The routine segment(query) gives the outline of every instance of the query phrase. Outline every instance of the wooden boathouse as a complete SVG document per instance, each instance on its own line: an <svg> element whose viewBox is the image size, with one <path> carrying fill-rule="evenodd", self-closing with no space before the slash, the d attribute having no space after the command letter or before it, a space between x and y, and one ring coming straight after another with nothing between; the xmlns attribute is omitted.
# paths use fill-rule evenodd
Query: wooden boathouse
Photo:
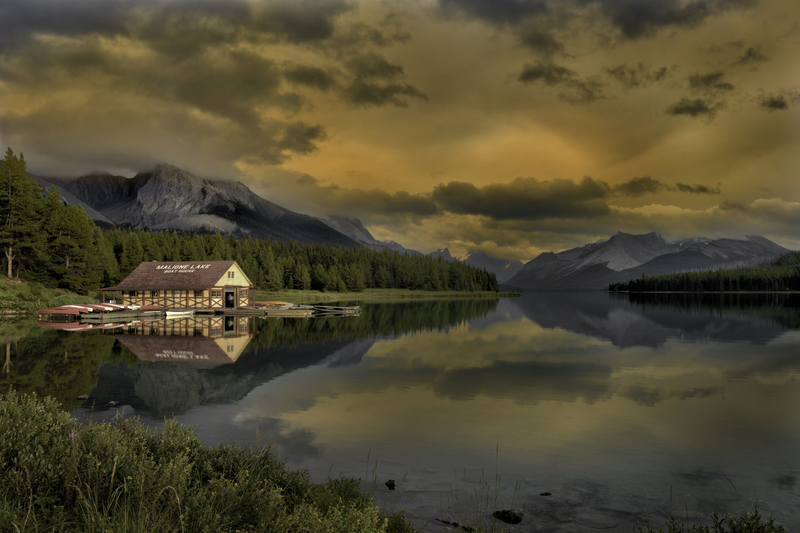
<svg viewBox="0 0 800 533"><path fill-rule="evenodd" d="M160 306L168 310L177 309L212 310L243 309L252 308L255 294L253 284L235 261L187 261L165 262L150 261L141 263L134 271L116 286L100 289L105 293L111 292L111 300L124 305L143 306ZM119 291L121 298L115 298Z"/></svg>

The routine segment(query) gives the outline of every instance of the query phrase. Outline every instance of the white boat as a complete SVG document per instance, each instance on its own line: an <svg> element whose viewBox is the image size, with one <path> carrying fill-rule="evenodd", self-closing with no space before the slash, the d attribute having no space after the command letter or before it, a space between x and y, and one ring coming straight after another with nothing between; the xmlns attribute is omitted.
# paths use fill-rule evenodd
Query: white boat
<svg viewBox="0 0 800 533"><path fill-rule="evenodd" d="M194 315L195 311L193 310L166 310L166 319L175 318L181 318L190 317Z"/></svg>

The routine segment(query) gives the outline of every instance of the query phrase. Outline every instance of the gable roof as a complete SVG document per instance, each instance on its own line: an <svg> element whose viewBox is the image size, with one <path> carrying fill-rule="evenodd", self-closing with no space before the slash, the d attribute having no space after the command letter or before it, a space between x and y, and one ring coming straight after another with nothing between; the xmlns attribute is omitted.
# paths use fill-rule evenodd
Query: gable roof
<svg viewBox="0 0 800 533"><path fill-rule="evenodd" d="M199 290L206 289L215 285L236 262L229 259L229 261L192 261L158 262L154 261L141 263L135 270L116 286L105 288L101 290ZM250 280L245 277L240 286L252 286Z"/></svg>

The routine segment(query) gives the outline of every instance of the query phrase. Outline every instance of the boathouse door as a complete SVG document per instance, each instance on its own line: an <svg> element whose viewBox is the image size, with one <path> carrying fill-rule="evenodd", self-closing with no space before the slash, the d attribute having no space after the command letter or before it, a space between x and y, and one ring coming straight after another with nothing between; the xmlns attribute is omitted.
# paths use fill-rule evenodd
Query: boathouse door
<svg viewBox="0 0 800 533"><path fill-rule="evenodd" d="M225 289L225 301L224 308L235 308L235 290Z"/></svg>

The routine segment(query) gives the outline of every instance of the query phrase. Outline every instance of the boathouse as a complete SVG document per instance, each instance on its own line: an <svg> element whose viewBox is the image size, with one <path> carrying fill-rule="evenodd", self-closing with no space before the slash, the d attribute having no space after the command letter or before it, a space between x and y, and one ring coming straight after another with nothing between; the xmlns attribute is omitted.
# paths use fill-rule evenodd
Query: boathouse
<svg viewBox="0 0 800 533"><path fill-rule="evenodd" d="M200 309L215 310L247 308L253 305L255 287L235 261L187 261L165 262L150 261L142 263L128 276L116 286L100 289L106 293L110 292L112 300L125 305L159 306L169 309Z"/></svg>

